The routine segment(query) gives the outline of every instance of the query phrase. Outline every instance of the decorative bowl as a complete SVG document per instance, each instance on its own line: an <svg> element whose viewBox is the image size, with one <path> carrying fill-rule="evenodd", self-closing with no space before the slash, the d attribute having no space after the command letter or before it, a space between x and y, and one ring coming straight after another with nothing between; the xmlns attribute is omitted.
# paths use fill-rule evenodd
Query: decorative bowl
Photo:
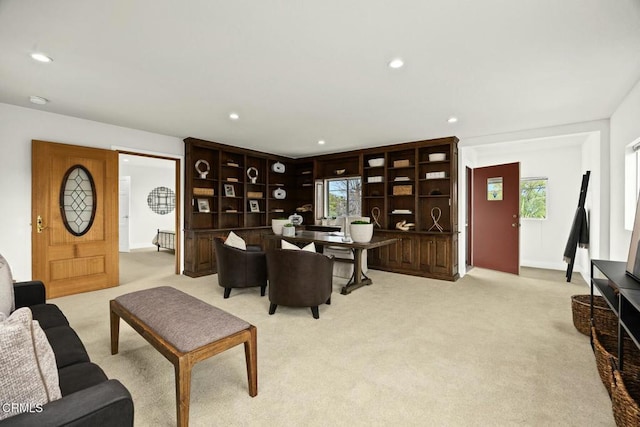
<svg viewBox="0 0 640 427"><path fill-rule="evenodd" d="M384 158L377 158L373 159L369 159L368 162L368 163L370 167L379 167L384 166Z"/></svg>
<svg viewBox="0 0 640 427"><path fill-rule="evenodd" d="M341 175L345 173L346 171L346 169L337 169L333 172L337 175Z"/></svg>
<svg viewBox="0 0 640 427"><path fill-rule="evenodd" d="M432 153L428 155L429 161L442 161L446 160L446 153Z"/></svg>

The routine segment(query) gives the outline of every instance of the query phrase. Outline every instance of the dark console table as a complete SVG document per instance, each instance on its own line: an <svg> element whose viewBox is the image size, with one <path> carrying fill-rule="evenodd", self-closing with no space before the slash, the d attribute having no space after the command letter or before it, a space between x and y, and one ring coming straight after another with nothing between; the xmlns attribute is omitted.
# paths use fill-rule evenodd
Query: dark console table
<svg viewBox="0 0 640 427"><path fill-rule="evenodd" d="M640 348L640 283L626 274L626 263L618 261L592 260L591 265L591 316L593 320L593 289L597 288L608 304L618 317L618 341L619 369L623 370L623 331L627 332L636 345ZM607 279L595 278L594 274L597 270Z"/></svg>

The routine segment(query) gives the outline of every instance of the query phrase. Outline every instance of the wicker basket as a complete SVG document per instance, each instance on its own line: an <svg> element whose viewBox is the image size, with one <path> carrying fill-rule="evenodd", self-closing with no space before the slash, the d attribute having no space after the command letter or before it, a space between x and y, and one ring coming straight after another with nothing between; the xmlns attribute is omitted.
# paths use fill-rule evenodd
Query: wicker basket
<svg viewBox="0 0 640 427"><path fill-rule="evenodd" d="M638 403L640 400L640 378L636 375L631 374L627 371L625 363L624 372L613 368L612 385L611 383L612 393L612 406L614 418L617 426L640 426L640 407Z"/></svg>
<svg viewBox="0 0 640 427"><path fill-rule="evenodd" d="M595 328L592 329L593 343L593 348L599 375L609 394L611 397L612 392L611 385L613 378L611 360L614 360L617 366L618 361L617 352L617 338L611 335L599 333ZM625 337L623 346L624 356L624 371L630 374L640 376L640 351L630 338Z"/></svg>
<svg viewBox="0 0 640 427"><path fill-rule="evenodd" d="M610 335L617 336L618 324L618 318L608 305L602 296L594 296L593 309L594 325L599 332ZM571 299L573 322L577 330L583 334L589 336L591 327L590 318L590 295L573 295Z"/></svg>

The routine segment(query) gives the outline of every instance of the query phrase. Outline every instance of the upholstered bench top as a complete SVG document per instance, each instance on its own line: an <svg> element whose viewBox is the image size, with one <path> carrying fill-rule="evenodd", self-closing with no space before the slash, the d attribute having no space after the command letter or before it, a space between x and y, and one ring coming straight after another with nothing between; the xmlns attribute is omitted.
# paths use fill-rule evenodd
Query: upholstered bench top
<svg viewBox="0 0 640 427"><path fill-rule="evenodd" d="M250 324L235 316L174 288L163 286L125 294L115 298L118 303L144 323L153 331L180 351L186 353L205 345L249 328Z"/></svg>

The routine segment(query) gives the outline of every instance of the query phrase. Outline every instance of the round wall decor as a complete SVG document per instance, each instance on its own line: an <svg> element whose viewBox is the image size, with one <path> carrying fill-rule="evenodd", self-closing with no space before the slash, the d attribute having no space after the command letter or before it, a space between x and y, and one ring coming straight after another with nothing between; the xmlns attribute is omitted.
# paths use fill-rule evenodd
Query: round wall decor
<svg viewBox="0 0 640 427"><path fill-rule="evenodd" d="M170 189L166 187L161 186L153 189L149 194L147 198L147 203L150 209L154 212L160 215L165 215L171 212L175 209L175 193Z"/></svg>

